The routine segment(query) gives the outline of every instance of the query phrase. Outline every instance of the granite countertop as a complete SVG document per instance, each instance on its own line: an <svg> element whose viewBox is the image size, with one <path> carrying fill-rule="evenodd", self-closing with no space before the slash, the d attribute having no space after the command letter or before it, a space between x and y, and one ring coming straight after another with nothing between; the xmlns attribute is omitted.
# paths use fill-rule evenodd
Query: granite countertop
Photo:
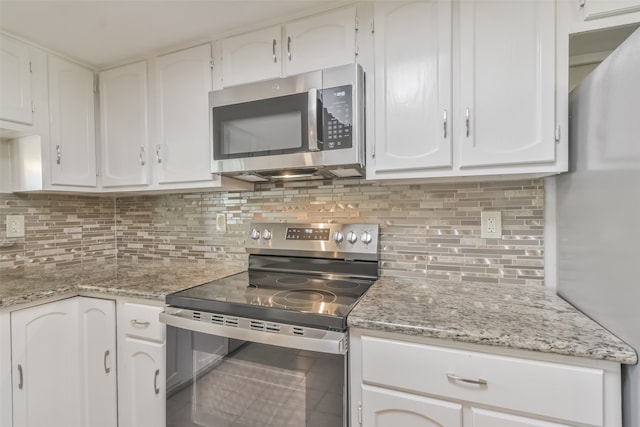
<svg viewBox="0 0 640 427"><path fill-rule="evenodd" d="M625 364L635 364L638 360L635 351L625 343L594 322L557 295L554 291L534 286L474 283L470 284L389 278L383 277L374 284L348 317L348 326L415 336L541 352L612 361Z"/></svg>
<svg viewBox="0 0 640 427"><path fill-rule="evenodd" d="M75 295L99 294L155 300L163 302L167 294L191 287L240 272L243 268L221 264L194 265L190 264L163 265L148 263L107 263L66 267L34 272L1 273L0 282L0 309L20 304L58 296L63 297Z"/></svg>
<svg viewBox="0 0 640 427"><path fill-rule="evenodd" d="M604 360L627 364L637 364L637 356L632 348L588 318L550 290L534 286L474 283L466 284L382 277L374 284L348 317L348 326L415 336ZM115 264L91 264L30 273L2 273L0 284L0 309L49 298L96 294L147 299L163 302L167 294L240 272L242 267L219 264L196 265L184 264L119 263Z"/></svg>

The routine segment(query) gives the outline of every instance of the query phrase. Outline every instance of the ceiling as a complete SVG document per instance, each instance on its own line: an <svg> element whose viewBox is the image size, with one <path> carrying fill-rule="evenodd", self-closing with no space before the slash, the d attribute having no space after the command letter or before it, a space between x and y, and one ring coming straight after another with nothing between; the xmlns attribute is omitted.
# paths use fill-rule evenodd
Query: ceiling
<svg viewBox="0 0 640 427"><path fill-rule="evenodd" d="M6 32L30 41L99 70L133 61L149 55L160 54L206 42L246 29L255 29L343 3L342 1L320 0L146 0L0 0L0 28Z"/></svg>

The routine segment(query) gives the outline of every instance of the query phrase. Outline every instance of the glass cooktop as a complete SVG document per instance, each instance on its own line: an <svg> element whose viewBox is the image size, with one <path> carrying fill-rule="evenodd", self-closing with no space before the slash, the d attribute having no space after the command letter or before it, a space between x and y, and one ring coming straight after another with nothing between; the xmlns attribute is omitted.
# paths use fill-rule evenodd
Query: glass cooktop
<svg viewBox="0 0 640 427"><path fill-rule="evenodd" d="M248 271L193 287L167 296L166 301L170 306L250 318L326 329L341 330L346 329L346 317L359 298L364 294L375 280L371 279L335 278L301 274L254 271Z"/></svg>

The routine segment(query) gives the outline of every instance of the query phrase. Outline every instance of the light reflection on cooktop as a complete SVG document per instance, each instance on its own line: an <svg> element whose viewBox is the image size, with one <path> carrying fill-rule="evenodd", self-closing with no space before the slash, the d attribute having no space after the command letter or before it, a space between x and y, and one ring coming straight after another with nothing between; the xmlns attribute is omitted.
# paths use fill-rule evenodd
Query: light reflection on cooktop
<svg viewBox="0 0 640 427"><path fill-rule="evenodd" d="M259 311L265 310L264 319L279 320L287 322L290 318L287 313L295 313L335 317L337 321L318 320L319 325L330 322L326 325L345 325L345 318L353 306L373 282L373 280L336 277L325 278L320 276L269 272L250 272L240 273L168 295L166 300L169 305L180 307L245 316L255 318L263 318ZM305 322L313 323L312 318L305 317Z"/></svg>

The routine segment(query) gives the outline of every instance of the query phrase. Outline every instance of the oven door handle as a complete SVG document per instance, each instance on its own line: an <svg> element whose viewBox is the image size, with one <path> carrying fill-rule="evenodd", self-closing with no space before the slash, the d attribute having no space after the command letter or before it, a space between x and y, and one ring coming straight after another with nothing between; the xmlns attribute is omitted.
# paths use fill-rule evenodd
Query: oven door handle
<svg viewBox="0 0 640 427"><path fill-rule="evenodd" d="M160 321L170 326L217 336L295 349L334 354L346 354L348 349L348 338L345 332L327 331L308 328L299 328L288 325L280 324L285 330L290 329L291 333L281 333L250 329L252 320L233 316L229 316L237 326L229 326L206 321L207 313L197 312L201 318L205 316L205 320L195 320L193 316L194 312L190 310L171 307L167 307L159 316ZM306 332L311 336L297 335Z"/></svg>

